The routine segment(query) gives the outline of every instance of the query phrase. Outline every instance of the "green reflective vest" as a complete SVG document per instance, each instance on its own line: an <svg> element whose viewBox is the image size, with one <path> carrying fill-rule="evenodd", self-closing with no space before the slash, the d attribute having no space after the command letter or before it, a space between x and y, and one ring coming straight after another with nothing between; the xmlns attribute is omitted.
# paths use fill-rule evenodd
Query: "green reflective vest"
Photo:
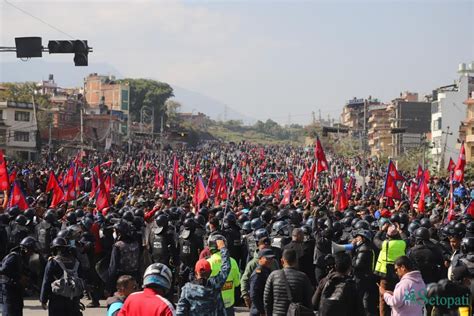
<svg viewBox="0 0 474 316"><path fill-rule="evenodd" d="M387 273L387 264L394 264L395 260L399 257L405 255L406 245L405 241L401 240L385 240L382 244L381 250L379 254L375 268L375 272L380 275L385 276Z"/></svg>
<svg viewBox="0 0 474 316"><path fill-rule="evenodd" d="M230 258L231 262L231 270L221 291L225 307L226 308L232 307L235 303L235 288L240 286L240 271L237 263L234 258ZM220 272L222 264L221 253L219 251L206 260L211 264L211 277L216 276Z"/></svg>

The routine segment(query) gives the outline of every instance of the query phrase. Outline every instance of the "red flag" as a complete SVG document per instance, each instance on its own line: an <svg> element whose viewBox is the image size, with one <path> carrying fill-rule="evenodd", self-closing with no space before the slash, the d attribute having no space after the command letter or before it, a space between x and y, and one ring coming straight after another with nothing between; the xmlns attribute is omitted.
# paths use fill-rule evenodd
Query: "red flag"
<svg viewBox="0 0 474 316"><path fill-rule="evenodd" d="M109 194L114 185L112 176L110 175L111 174L107 175L104 183L104 187L107 193Z"/></svg>
<svg viewBox="0 0 474 316"><path fill-rule="evenodd" d="M16 179L17 174L17 170L15 169L14 169L9 176L9 184L12 184Z"/></svg>
<svg viewBox="0 0 474 316"><path fill-rule="evenodd" d="M233 181L232 186L232 195L233 195L241 188L243 184L242 174L239 170L236 176Z"/></svg>
<svg viewBox="0 0 474 316"><path fill-rule="evenodd" d="M85 156L85 152L83 150L79 150L79 151L75 157L74 162L75 165L77 166L84 167L84 163L83 165L82 160Z"/></svg>
<svg viewBox="0 0 474 316"><path fill-rule="evenodd" d="M8 172L6 166L6 162L2 151L0 151L0 189L1 191L5 191L9 189L9 183Z"/></svg>
<svg viewBox="0 0 474 316"><path fill-rule="evenodd" d="M177 196L177 192L181 183L183 179L184 180L182 176L180 175L179 170L179 163L175 155L173 163L173 165L172 186L173 192L172 191L173 199L174 200L176 200Z"/></svg>
<svg viewBox="0 0 474 316"><path fill-rule="evenodd" d="M418 167L416 178L417 183L419 183L420 179L423 174L423 170L420 164Z"/></svg>
<svg viewBox="0 0 474 316"><path fill-rule="evenodd" d="M208 197L206 192L206 188L200 176L197 176L196 179L194 196L193 197L193 202L197 209L198 211L200 204L202 204Z"/></svg>
<svg viewBox="0 0 474 316"><path fill-rule="evenodd" d="M9 207L18 206L19 209L24 211L25 210L29 208L29 206L23 193L17 181L15 181L13 185L13 188L10 196L9 203Z"/></svg>
<svg viewBox="0 0 474 316"><path fill-rule="evenodd" d="M383 196L386 197L399 200L401 199L401 195L398 188L396 184L396 180L389 174L387 174L387 177L385 183Z"/></svg>
<svg viewBox="0 0 474 316"><path fill-rule="evenodd" d="M411 181L408 188L408 194L410 202L410 208L412 208L415 200L416 195L418 191L418 186L416 182L415 181Z"/></svg>
<svg viewBox="0 0 474 316"><path fill-rule="evenodd" d="M389 161L388 170L388 174L396 181L405 181L405 178L399 173L394 164L390 159Z"/></svg>
<svg viewBox="0 0 474 316"><path fill-rule="evenodd" d="M447 169L448 172L450 172L454 171L456 165L452 159L451 156L449 162Z"/></svg>
<svg viewBox="0 0 474 316"><path fill-rule="evenodd" d="M75 174L74 166L71 166L68 171L63 181L63 186L65 189L65 195L64 200L67 202L75 200L76 196L75 187L76 187Z"/></svg>
<svg viewBox="0 0 474 316"><path fill-rule="evenodd" d="M288 181L287 181L290 186L290 187L294 187L296 183L294 174L293 174L289 169L287 173L288 175Z"/></svg>
<svg viewBox="0 0 474 316"><path fill-rule="evenodd" d="M279 188L280 184L280 179L278 179L274 181L273 180L272 184L267 187L263 192L263 194L267 196L270 195L274 194Z"/></svg>
<svg viewBox="0 0 474 316"><path fill-rule="evenodd" d="M91 190L89 195L91 198L95 196L97 188L97 182L96 177L92 171L91 174L92 172L91 181Z"/></svg>
<svg viewBox="0 0 474 316"><path fill-rule="evenodd" d="M100 165L101 168L107 168L111 166L113 162L114 161L108 160L110 161L105 162Z"/></svg>
<svg viewBox="0 0 474 316"><path fill-rule="evenodd" d="M108 195L105 188L104 182L99 180L98 191L98 192L96 200L96 207L99 212L105 208L107 208L110 206L109 199Z"/></svg>
<svg viewBox="0 0 474 316"><path fill-rule="evenodd" d="M430 193L428 185L430 176L429 171L430 170L425 170L421 178L419 187L420 195L418 203L418 212L420 213L424 213L425 209L425 199L426 195Z"/></svg>
<svg viewBox="0 0 474 316"><path fill-rule="evenodd" d="M217 193L215 197L215 203L216 205L220 203L221 200L225 200L228 198L227 193L227 187L226 180L225 178L221 178L217 186Z"/></svg>
<svg viewBox="0 0 474 316"><path fill-rule="evenodd" d="M344 189L344 180L342 176L339 176L336 181L335 188L335 197L334 201L337 206L338 211L345 210L348 206L348 201L346 193Z"/></svg>
<svg viewBox="0 0 474 316"><path fill-rule="evenodd" d="M355 185L355 179L354 177L350 177L349 183L346 192L347 190L347 196L350 197L351 197L354 185Z"/></svg>
<svg viewBox="0 0 474 316"><path fill-rule="evenodd" d="M319 173L323 171L328 170L328 165L324 151L320 141L319 137L317 137L315 149L315 157L317 160L317 173Z"/></svg>
<svg viewBox="0 0 474 316"><path fill-rule="evenodd" d="M454 169L454 175L453 180L459 182L459 183L463 182L464 176L464 170L466 163L465 152L464 141L461 145L460 153L459 154L458 161Z"/></svg>
<svg viewBox="0 0 474 316"><path fill-rule="evenodd" d="M466 206L465 214L469 214L473 219L474 217L474 200L471 200L467 207Z"/></svg>
<svg viewBox="0 0 474 316"><path fill-rule="evenodd" d="M283 192L283 198L281 202L282 205L288 205L290 203L291 195L291 187L288 185Z"/></svg>
<svg viewBox="0 0 474 316"><path fill-rule="evenodd" d="M64 201L64 193L57 180L55 176L53 171L50 171L49 177L46 188L46 193L53 191L53 193L50 207L54 208L59 204Z"/></svg>

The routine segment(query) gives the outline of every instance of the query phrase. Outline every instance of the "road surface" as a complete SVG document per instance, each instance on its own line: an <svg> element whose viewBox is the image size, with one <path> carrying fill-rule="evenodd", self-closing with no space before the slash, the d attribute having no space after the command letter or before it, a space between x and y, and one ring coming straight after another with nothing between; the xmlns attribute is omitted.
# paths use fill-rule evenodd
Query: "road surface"
<svg viewBox="0 0 474 316"><path fill-rule="evenodd" d="M40 303L39 303L38 299L27 298L25 301L25 306L23 312L24 316L32 316L41 315L43 316L47 315L47 311L43 310ZM105 301L101 301L101 307L99 308L87 309L83 312L83 316L102 316L106 315ZM241 307L236 307L236 315L240 316L249 315L248 309ZM84 305L87 305L88 301L83 300Z"/></svg>

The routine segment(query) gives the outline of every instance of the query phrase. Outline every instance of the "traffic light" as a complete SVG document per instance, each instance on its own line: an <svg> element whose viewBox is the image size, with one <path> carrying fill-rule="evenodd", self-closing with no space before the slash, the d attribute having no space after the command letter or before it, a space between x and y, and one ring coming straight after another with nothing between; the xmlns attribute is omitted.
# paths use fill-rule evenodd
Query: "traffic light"
<svg viewBox="0 0 474 316"><path fill-rule="evenodd" d="M60 54L70 53L74 53L74 41L66 40L52 40L54 41L49 41L48 46L49 54L55 54L62 53Z"/></svg>
<svg viewBox="0 0 474 316"><path fill-rule="evenodd" d="M86 40L76 40L74 44L74 54L75 52L74 60L75 66L88 66L88 56L89 48Z"/></svg>
<svg viewBox="0 0 474 316"><path fill-rule="evenodd" d="M86 40L52 40L54 41L49 41L48 45L48 49L50 54L61 54L74 53L74 60L75 66L88 66L88 58L89 48Z"/></svg>

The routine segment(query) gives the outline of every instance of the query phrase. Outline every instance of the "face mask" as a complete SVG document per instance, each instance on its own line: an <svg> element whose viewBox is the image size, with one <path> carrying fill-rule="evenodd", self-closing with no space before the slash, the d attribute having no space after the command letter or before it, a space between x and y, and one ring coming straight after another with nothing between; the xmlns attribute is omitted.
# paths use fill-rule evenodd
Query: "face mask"
<svg viewBox="0 0 474 316"><path fill-rule="evenodd" d="M116 232L113 232L113 238L116 240L118 236L117 236Z"/></svg>

